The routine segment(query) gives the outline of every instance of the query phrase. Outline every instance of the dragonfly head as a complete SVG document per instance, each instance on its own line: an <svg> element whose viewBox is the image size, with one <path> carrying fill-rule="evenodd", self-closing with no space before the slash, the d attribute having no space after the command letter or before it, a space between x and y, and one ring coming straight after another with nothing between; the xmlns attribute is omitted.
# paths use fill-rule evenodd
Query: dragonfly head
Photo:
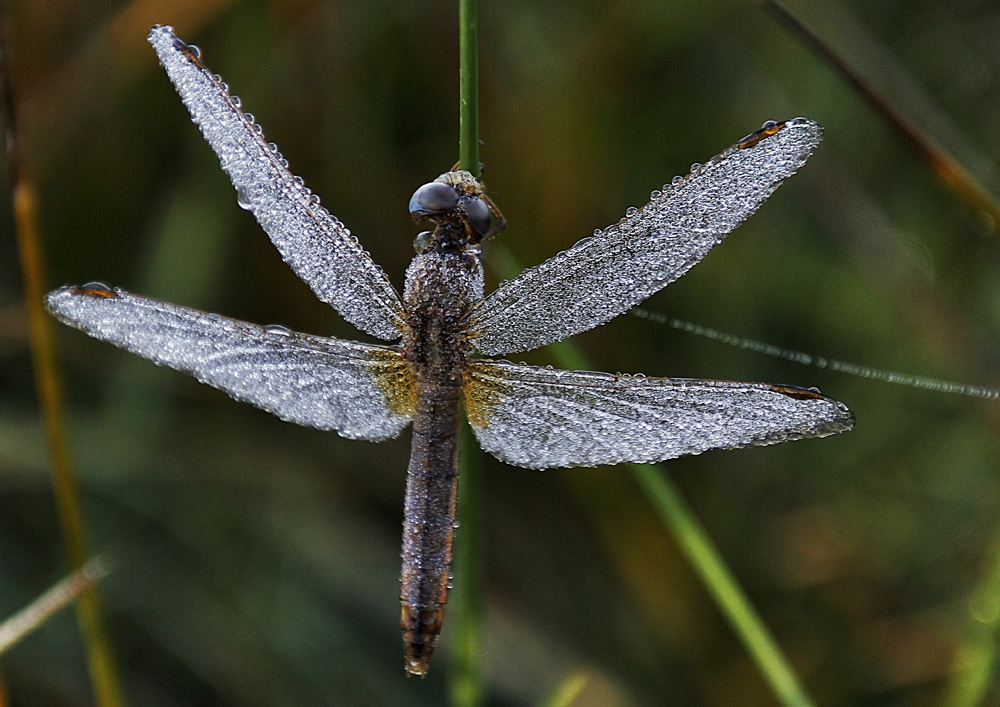
<svg viewBox="0 0 1000 707"><path fill-rule="evenodd" d="M433 221L436 225L435 234L453 242L457 237L467 243L475 245L499 231L506 223L492 201L486 196L482 186L471 173L463 170L445 172L434 181L423 185L415 191L409 202L409 211L415 221ZM491 228L493 213L498 215L499 223Z"/></svg>

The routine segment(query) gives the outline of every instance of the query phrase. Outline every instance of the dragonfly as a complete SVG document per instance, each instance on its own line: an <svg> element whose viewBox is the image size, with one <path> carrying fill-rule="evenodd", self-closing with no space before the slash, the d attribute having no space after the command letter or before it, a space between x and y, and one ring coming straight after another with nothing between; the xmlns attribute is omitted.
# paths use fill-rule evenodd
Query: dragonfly
<svg viewBox="0 0 1000 707"><path fill-rule="evenodd" d="M373 442L392 438L412 424L411 454L407 472L402 541L401 618L406 672L426 676L445 612L456 521L460 414L462 407L481 448L508 464L533 469L659 462L684 455L830 435L852 429L855 420L847 406L812 389L781 385L561 370L486 358L538 348L608 322L683 275L803 165L823 135L820 126L804 117L768 124L653 194L648 204L507 282L485 298L481 246L507 223L474 175L456 168L415 190L408 207L415 221L433 226L419 235L401 296L348 229L321 205L220 77L204 66L199 49L180 40L169 26L155 26L148 37L171 81L236 189L238 205L252 213L290 267L319 297L359 330L393 345L377 345L295 332L279 326L260 326L137 295L99 282L59 288L46 295L47 309L60 321L121 348L183 372L286 421Z"/></svg>

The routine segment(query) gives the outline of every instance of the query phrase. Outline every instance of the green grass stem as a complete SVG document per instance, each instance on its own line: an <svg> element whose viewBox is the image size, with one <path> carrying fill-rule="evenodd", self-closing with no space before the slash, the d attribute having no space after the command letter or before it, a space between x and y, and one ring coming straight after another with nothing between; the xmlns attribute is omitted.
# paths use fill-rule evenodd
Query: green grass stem
<svg viewBox="0 0 1000 707"><path fill-rule="evenodd" d="M989 565L981 581L971 594L969 626L965 633L965 643L956 651L955 667L948 685L943 703L947 707L974 707L988 702L987 693L993 683L996 671L996 656L998 636L1000 632L1000 533L993 542L993 553L989 560Z"/></svg>
<svg viewBox="0 0 1000 707"><path fill-rule="evenodd" d="M478 447L468 425L462 424L460 462L460 490L458 512L460 526L455 544L454 580L456 585L454 615L455 630L453 672L450 688L450 701L456 707L476 707L484 702L485 686L483 681L482 646L483 624L480 578L481 574L481 544L479 524L479 500L481 483ZM477 0L459 0L460 46L460 99L460 128L459 143L460 167L479 176L478 140Z"/></svg>

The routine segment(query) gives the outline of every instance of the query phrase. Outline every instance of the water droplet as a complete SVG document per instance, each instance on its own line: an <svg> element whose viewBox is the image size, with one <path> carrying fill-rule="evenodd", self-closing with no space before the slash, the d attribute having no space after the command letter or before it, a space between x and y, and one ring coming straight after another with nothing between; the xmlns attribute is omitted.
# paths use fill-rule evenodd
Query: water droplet
<svg viewBox="0 0 1000 707"><path fill-rule="evenodd" d="M299 187L303 187L304 185L304 179L300 176L295 175L293 179L294 184Z"/></svg>
<svg viewBox="0 0 1000 707"><path fill-rule="evenodd" d="M424 253L433 243L432 233L429 231L423 231L417 235L414 241L414 248L417 253Z"/></svg>
<svg viewBox="0 0 1000 707"><path fill-rule="evenodd" d="M106 284L100 281L91 281L82 285L80 289L88 290L111 293L112 289Z"/></svg>
<svg viewBox="0 0 1000 707"><path fill-rule="evenodd" d="M777 127L776 121L772 120L766 120L762 125L761 130L772 130Z"/></svg>
<svg viewBox="0 0 1000 707"><path fill-rule="evenodd" d="M244 115L247 121L251 124L255 123L255 118L253 114L249 112L245 112Z"/></svg>
<svg viewBox="0 0 1000 707"><path fill-rule="evenodd" d="M653 190L650 194L650 199L654 200L658 198L663 194L660 190Z"/></svg>
<svg viewBox="0 0 1000 707"><path fill-rule="evenodd" d="M690 172L695 172L702 168L702 164L696 162L691 165Z"/></svg>
<svg viewBox="0 0 1000 707"><path fill-rule="evenodd" d="M309 198L309 205L315 206L320 204L320 197L315 194L311 194Z"/></svg>
<svg viewBox="0 0 1000 707"><path fill-rule="evenodd" d="M672 186L676 186L680 185L683 181L683 177L682 177L678 175L673 178L671 182Z"/></svg>
<svg viewBox="0 0 1000 707"><path fill-rule="evenodd" d="M593 231L593 236L597 236L601 235L602 231L603 230L598 228Z"/></svg>
<svg viewBox="0 0 1000 707"><path fill-rule="evenodd" d="M231 101L234 106L235 107L239 109L242 105L241 100L238 96L234 95L232 96L231 97Z"/></svg>
<svg viewBox="0 0 1000 707"><path fill-rule="evenodd" d="M263 129L261 125L255 123L253 127L255 132L259 135L263 135Z"/></svg>
<svg viewBox="0 0 1000 707"><path fill-rule="evenodd" d="M187 44L187 48L192 55L197 59L201 59L201 52L200 48L196 45L192 44Z"/></svg>
<svg viewBox="0 0 1000 707"><path fill-rule="evenodd" d="M637 208L633 206L629 206L625 213L626 217L630 217L634 215L637 211Z"/></svg>
<svg viewBox="0 0 1000 707"><path fill-rule="evenodd" d="M294 333L289 329L281 325L275 324L270 324L263 327L267 333L282 336L290 336Z"/></svg>
<svg viewBox="0 0 1000 707"><path fill-rule="evenodd" d="M249 195L246 189L242 187L237 189L237 202L239 207L245 210L250 210L252 206Z"/></svg>

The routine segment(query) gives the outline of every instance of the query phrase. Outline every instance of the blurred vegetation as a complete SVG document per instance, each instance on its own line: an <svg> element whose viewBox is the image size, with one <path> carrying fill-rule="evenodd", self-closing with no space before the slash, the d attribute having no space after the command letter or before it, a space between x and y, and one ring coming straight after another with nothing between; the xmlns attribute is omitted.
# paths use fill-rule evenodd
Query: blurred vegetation
<svg viewBox="0 0 1000 707"><path fill-rule="evenodd" d="M861 364L995 386L1000 325L1000 246L993 226L958 200L854 89L756 2L509 2L480 7L480 129L486 181L510 224L502 242L522 263L537 263L647 200L648 193L770 119L806 115L826 126L826 139L810 163L701 265L646 303L647 308L756 339ZM236 197L144 41L149 25L169 22L226 79L292 164L400 286L416 231L404 207L412 190L457 161L457 12L454 2L179 1L33 2L7 2L9 50L20 116L22 156L38 185L51 286L99 279L140 293L236 317L321 334L363 338L296 280ZM376 446L290 425L69 329L59 331L77 461L91 540L114 568L101 586L129 699L135 705L443 704L450 670L448 623L429 679L405 679L398 626L398 552L408 437ZM854 409L858 429L836 438L680 459L666 465L815 699L825 705L938 705L955 675L995 646L998 601L981 590L1000 553L999 403L930 393L801 368L625 317L575 339L597 368L659 375L757 380L818 386ZM572 680L578 705L773 705L773 696L627 472L617 469L525 472L487 458L483 474L485 659L490 705L534 705ZM788 3L904 113L949 150L995 195L1000 134L1000 9L986 1L865 3ZM31 373L9 202L0 200L0 618L12 614L66 574ZM48 622L2 659L7 696L14 706L90 703L81 637L71 613ZM1000 701L995 675L984 699ZM545 350L524 357L548 364Z"/></svg>

